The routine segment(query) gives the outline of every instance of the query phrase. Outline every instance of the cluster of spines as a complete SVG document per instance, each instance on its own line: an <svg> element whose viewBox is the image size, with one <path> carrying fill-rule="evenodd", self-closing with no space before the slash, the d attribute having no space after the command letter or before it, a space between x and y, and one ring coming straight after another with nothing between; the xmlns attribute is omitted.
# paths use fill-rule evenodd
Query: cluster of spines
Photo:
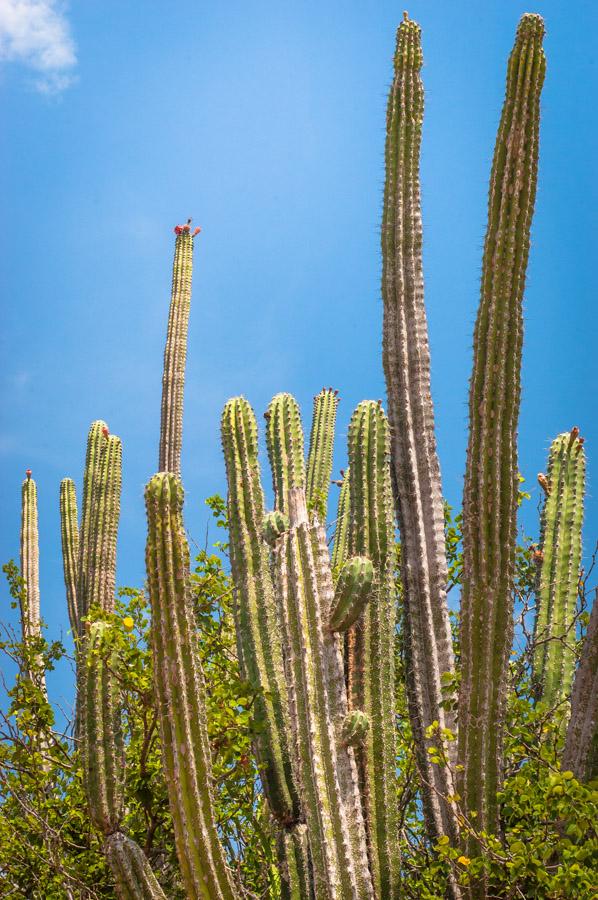
<svg viewBox="0 0 598 900"><path fill-rule="evenodd" d="M509 656L511 649L518 477L516 437L519 410L522 337L522 303L537 179L539 103L546 64L542 47L544 27L539 15L523 15L508 64L506 95L495 150L490 183L487 230L483 254L481 296L474 334L474 361L469 400L470 426L463 505L464 572L462 593L460 638L462 674L459 702L459 768L457 784L465 811L475 814L476 829L498 831L498 792L501 786L503 762L503 726ZM467 847L473 855L479 852L479 846L472 837Z"/></svg>
<svg viewBox="0 0 598 900"><path fill-rule="evenodd" d="M397 517L400 529L404 612L405 664L408 704L421 782L424 813L431 838L444 834L456 837L454 810L442 799L452 792L448 768L431 765L426 729L434 722L455 731L454 714L443 706L442 675L455 670L446 597L447 569L444 535L444 508L434 429L434 416L430 384L430 359L424 298L419 162L424 100L420 71L423 62L420 27L406 15L398 30L394 62L395 74L388 101L386 148L386 175L382 227L382 292L384 304L383 357L392 440L392 459Z"/></svg>
<svg viewBox="0 0 598 900"><path fill-rule="evenodd" d="M175 228L176 240L173 266L171 300L164 356L158 469L180 475L182 440L184 388L188 330L191 296L194 239L201 229L191 232L191 219L186 224Z"/></svg>
<svg viewBox="0 0 598 900"><path fill-rule="evenodd" d="M233 900L236 894L217 831L214 816L211 754L208 739L205 708L206 690L196 646L197 638L191 601L189 575L189 551L182 519L183 489L177 476L171 473L159 473L149 481L145 493L148 524L146 563L152 614L151 638L152 642L154 681L162 741L162 756L181 872L187 895L194 900Z"/></svg>
<svg viewBox="0 0 598 900"><path fill-rule="evenodd" d="M568 698L571 688L575 663L575 627L582 547L582 531L585 482L585 454L578 427L562 434L552 442L549 453L547 475L538 479L544 490L545 496L541 519L541 537L538 551L537 604L534 638L535 644L533 674L536 696L551 707Z"/></svg>

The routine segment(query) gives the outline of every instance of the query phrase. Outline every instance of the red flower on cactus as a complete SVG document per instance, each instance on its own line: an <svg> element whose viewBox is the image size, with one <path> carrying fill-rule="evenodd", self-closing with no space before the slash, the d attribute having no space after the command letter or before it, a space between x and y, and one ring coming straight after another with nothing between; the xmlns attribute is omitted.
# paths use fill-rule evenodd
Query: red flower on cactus
<svg viewBox="0 0 598 900"><path fill-rule="evenodd" d="M177 236L181 234L183 229L182 230L182 226L178 225L174 227L174 232Z"/></svg>
<svg viewBox="0 0 598 900"><path fill-rule="evenodd" d="M32 470L31 469L27 469L25 474L26 474L27 479L30 479L32 474Z"/></svg>
<svg viewBox="0 0 598 900"><path fill-rule="evenodd" d="M199 227L194 228L193 237L197 236L201 231L201 228Z"/></svg>
<svg viewBox="0 0 598 900"><path fill-rule="evenodd" d="M104 426L102 429L102 433L105 438L108 438L109 434L109 430L107 426Z"/></svg>
<svg viewBox="0 0 598 900"><path fill-rule="evenodd" d="M186 232L189 232L190 230L190 224L186 224L182 226L182 230Z"/></svg>

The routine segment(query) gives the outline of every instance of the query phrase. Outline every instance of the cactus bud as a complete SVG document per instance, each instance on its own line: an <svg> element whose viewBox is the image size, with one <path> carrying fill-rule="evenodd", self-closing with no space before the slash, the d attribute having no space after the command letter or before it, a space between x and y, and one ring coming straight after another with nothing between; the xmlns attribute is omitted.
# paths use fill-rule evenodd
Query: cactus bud
<svg viewBox="0 0 598 900"><path fill-rule="evenodd" d="M263 521L262 534L264 539L269 546L274 546L277 540L282 534L288 530L289 526L289 521L287 516L279 511L273 511L266 514Z"/></svg>
<svg viewBox="0 0 598 900"><path fill-rule="evenodd" d="M349 712L344 719L342 727L342 741L345 746L358 746L362 745L369 730L369 719L366 713L358 709Z"/></svg>
<svg viewBox="0 0 598 900"><path fill-rule="evenodd" d="M343 631L349 628L359 617L368 599L374 576L374 568L371 560L362 556L355 556L348 560L341 569L336 586L334 602L330 617L329 626L332 631Z"/></svg>

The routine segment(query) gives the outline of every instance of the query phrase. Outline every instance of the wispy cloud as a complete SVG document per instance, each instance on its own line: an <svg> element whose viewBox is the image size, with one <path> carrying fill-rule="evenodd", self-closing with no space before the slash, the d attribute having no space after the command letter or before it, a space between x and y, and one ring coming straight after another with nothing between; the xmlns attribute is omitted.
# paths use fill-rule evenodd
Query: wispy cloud
<svg viewBox="0 0 598 900"><path fill-rule="evenodd" d="M75 45L69 23L64 14L64 5L58 0L0 0L0 60L25 64L37 73L35 87L42 93L57 94L71 84L74 78L73 72L77 62Z"/></svg>

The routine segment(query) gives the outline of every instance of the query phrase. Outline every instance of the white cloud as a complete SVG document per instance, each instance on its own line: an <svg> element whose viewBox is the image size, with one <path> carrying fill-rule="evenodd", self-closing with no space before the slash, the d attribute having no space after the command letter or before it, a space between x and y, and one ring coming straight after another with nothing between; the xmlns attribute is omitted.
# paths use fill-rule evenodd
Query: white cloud
<svg viewBox="0 0 598 900"><path fill-rule="evenodd" d="M75 46L69 23L64 14L62 4L57 0L0 0L0 60L21 62L39 73L35 83L36 88L44 93L57 94L73 82L73 71L77 61Z"/></svg>

